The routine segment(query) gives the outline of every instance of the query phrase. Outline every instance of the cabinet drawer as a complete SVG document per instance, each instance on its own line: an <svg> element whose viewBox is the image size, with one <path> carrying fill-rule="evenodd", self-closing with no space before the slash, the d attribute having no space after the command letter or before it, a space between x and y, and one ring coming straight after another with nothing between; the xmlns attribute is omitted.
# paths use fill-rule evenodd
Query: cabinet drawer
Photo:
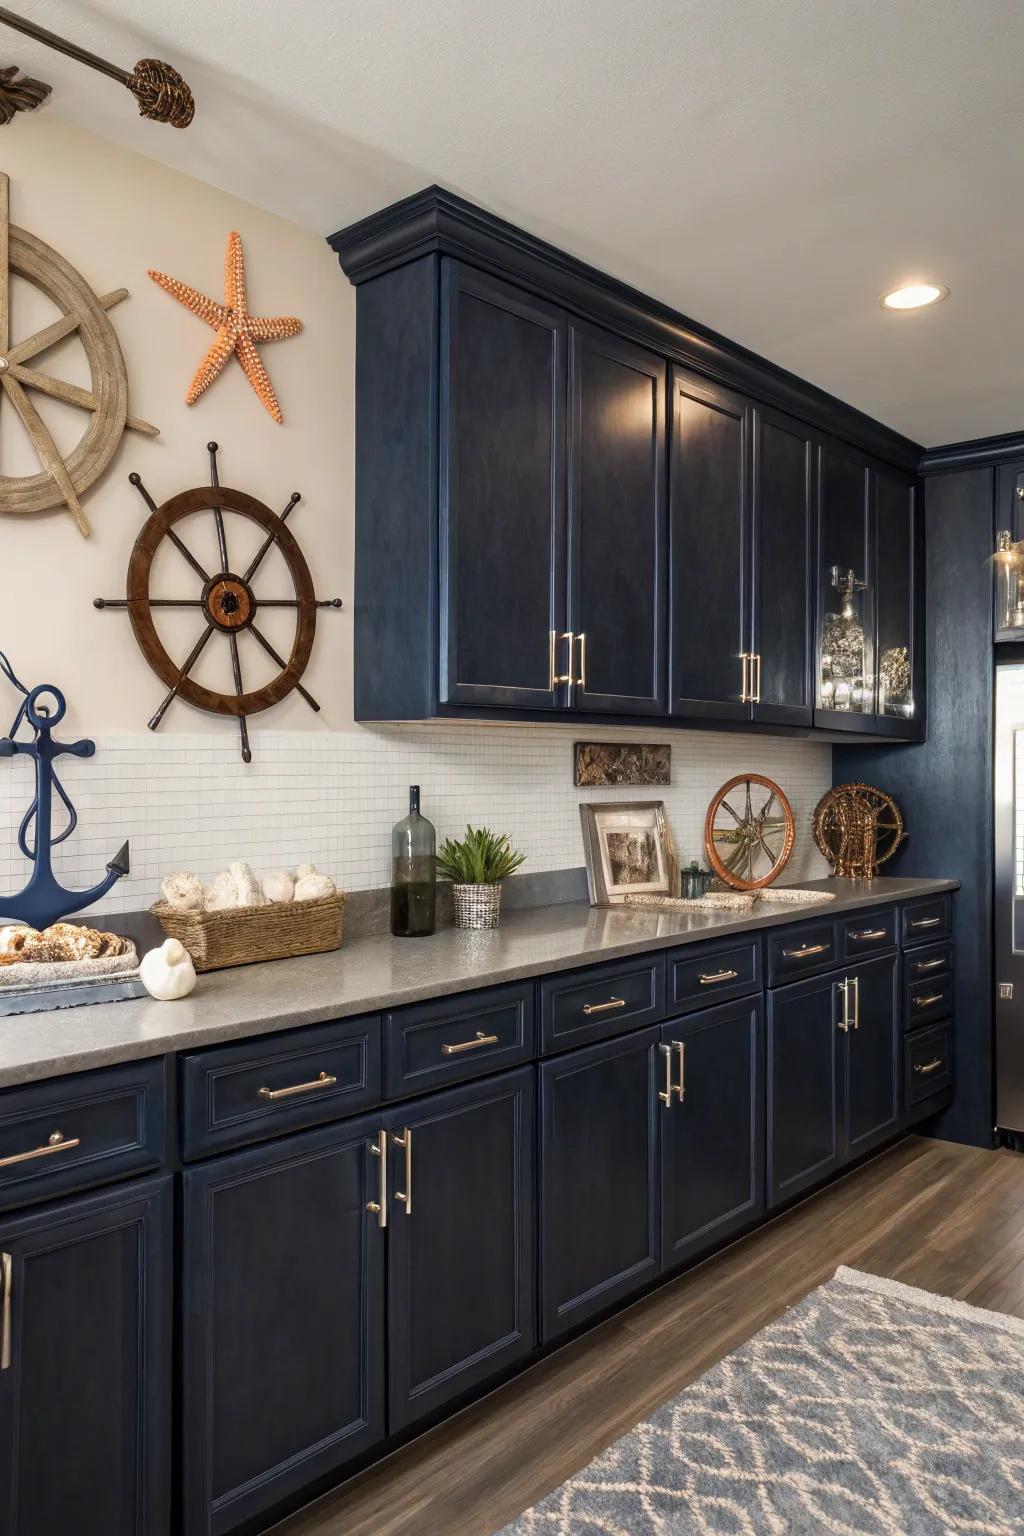
<svg viewBox="0 0 1024 1536"><path fill-rule="evenodd" d="M896 908L888 908L855 915L841 920L839 925L840 947L840 958L845 961L871 956L895 947L897 942Z"/></svg>
<svg viewBox="0 0 1024 1536"><path fill-rule="evenodd" d="M826 970L835 965L839 959L835 921L810 924L794 929L782 929L769 934L769 979L772 986Z"/></svg>
<svg viewBox="0 0 1024 1536"><path fill-rule="evenodd" d="M947 1022L931 1028L919 1031L908 1037L905 1043L906 1077L906 1097L908 1109L943 1094L953 1084L953 1025Z"/></svg>
<svg viewBox="0 0 1024 1536"><path fill-rule="evenodd" d="M381 1099L381 1055L379 1015L316 1025L241 1043L214 1047L181 1057L182 1090L183 1156L189 1160L333 1120L373 1106Z"/></svg>
<svg viewBox="0 0 1024 1536"><path fill-rule="evenodd" d="M954 979L951 973L947 973L908 983L906 993L905 1028L911 1030L926 1022L947 1017L953 1012L953 993Z"/></svg>
<svg viewBox="0 0 1024 1536"><path fill-rule="evenodd" d="M902 942L905 947L949 937L951 929L950 919L951 903L949 892L909 903L902 907Z"/></svg>
<svg viewBox="0 0 1024 1536"><path fill-rule="evenodd" d="M543 978L540 984L542 1054L546 1054L624 1033L630 1029L660 1021L665 1015L664 956L649 955L614 964L602 965Z"/></svg>
<svg viewBox="0 0 1024 1536"><path fill-rule="evenodd" d="M905 975L908 983L926 979L938 979L953 970L953 947L951 943L946 942L925 947L917 948L905 960Z"/></svg>
<svg viewBox="0 0 1024 1536"><path fill-rule="evenodd" d="M165 1090L163 1057L147 1061L10 1088L0 1093L0 1210L46 1199L160 1166L165 1154Z"/></svg>
<svg viewBox="0 0 1024 1536"><path fill-rule="evenodd" d="M760 990L762 985L762 947L760 935L752 935L728 943L718 942L681 947L668 953L668 994L670 1009L673 1014L686 1013Z"/></svg>
<svg viewBox="0 0 1024 1536"><path fill-rule="evenodd" d="M411 1006L384 1015L384 1078L386 1098L395 1098L479 1076L531 1059L534 1053L533 983L525 982Z"/></svg>

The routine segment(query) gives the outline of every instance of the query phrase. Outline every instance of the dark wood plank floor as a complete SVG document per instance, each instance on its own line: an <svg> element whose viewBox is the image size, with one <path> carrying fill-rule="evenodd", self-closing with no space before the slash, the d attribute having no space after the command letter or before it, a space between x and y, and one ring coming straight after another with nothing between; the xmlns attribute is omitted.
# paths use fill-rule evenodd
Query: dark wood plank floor
<svg viewBox="0 0 1024 1536"><path fill-rule="evenodd" d="M843 1263L989 1308L1024 1316L1024 1156L911 1138L564 1349L282 1526L275 1536L489 1536L592 1459L598 1452L827 1278Z"/></svg>

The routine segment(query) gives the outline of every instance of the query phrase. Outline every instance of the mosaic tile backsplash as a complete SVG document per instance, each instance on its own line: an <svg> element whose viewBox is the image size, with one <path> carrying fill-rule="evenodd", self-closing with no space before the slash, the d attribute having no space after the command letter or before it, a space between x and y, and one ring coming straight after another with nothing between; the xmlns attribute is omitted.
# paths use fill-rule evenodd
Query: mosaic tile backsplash
<svg viewBox="0 0 1024 1536"><path fill-rule="evenodd" d="M578 804L583 800L664 799L680 860L702 857L703 818L711 797L727 778L746 770L775 777L790 798L797 823L795 851L785 877L789 882L828 874L810 835L810 813L831 782L831 747L820 743L700 732L644 733L644 740L668 740L672 746L671 785L661 788L574 788L573 740L624 740L623 732L539 727L430 727L340 731L257 732L251 765L240 762L237 733L154 736L148 733L98 735L96 757L86 762L63 757L59 772L79 812L79 830L53 854L62 883L85 888L94 883L126 837L131 843L132 870L95 912L139 909L155 899L162 874L186 868L208 879L232 859L246 859L258 871L315 862L347 891L383 886L390 880L390 826L407 811L407 785L422 785L422 809L442 837L461 832L468 821L503 831L528 855L524 873L579 867L583 862ZM17 829L31 797L31 767L23 760L0 762L0 894L22 888L28 868L17 848Z"/></svg>

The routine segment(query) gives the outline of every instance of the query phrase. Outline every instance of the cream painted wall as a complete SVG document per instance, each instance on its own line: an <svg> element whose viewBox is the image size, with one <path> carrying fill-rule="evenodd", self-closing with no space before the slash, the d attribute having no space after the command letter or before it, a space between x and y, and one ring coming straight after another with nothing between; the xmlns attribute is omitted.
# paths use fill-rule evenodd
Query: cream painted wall
<svg viewBox="0 0 1024 1536"><path fill-rule="evenodd" d="M306 685L323 706L318 717L295 695L252 721L252 730L351 729L354 293L321 236L43 112L3 130L0 166L11 178L12 220L58 250L101 293L124 285L132 295L110 313L127 362L131 410L161 428L155 441L128 431L109 471L83 500L94 534L84 541L65 511L29 517L0 516L0 642L25 682L56 681L70 696L69 725L92 732L141 730L165 690L140 655L125 614L96 612L93 597L123 595L127 561L146 508L126 477L137 468L157 502L207 479L207 440L221 443L221 479L281 510L293 489L304 497L290 518L322 597L343 597L345 610L322 612ZM266 414L235 361L194 407L184 406L185 388L214 333L149 280L146 269L157 267L221 299L225 240L233 227L244 237L251 308L259 315L298 314L306 327L298 337L262 349L286 419L282 428ZM8 402L0 404L0 472L34 473L39 467ZM55 317L56 311L18 282L11 297L13 340ZM34 364L80 385L90 382L81 345L68 340ZM34 396L60 447L73 447L85 422L84 412ZM159 733L224 731L224 720L174 704ZM164 594L195 596L196 578L173 552L154 573ZM198 676L217 688L232 686L227 647L215 636ZM182 659L201 628L197 614L175 615L167 627L168 647ZM248 636L242 661L256 685L274 669ZM266 632L287 650L291 636L285 614L266 612ZM288 594L285 572L267 562L264 596ZM0 731L13 713L14 692L4 682L0 694ZM204 540L190 533L200 559ZM253 540L236 541L240 557Z"/></svg>

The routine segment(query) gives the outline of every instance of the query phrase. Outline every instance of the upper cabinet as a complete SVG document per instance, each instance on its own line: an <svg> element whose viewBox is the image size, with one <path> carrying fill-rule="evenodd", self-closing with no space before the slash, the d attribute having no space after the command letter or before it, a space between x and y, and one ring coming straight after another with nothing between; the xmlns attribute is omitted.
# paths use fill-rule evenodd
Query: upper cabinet
<svg viewBox="0 0 1024 1536"><path fill-rule="evenodd" d="M331 238L358 291L356 387L355 710L359 720L502 719L748 724L779 732L820 729L922 739L924 697L918 447L801 381L436 187Z"/></svg>

